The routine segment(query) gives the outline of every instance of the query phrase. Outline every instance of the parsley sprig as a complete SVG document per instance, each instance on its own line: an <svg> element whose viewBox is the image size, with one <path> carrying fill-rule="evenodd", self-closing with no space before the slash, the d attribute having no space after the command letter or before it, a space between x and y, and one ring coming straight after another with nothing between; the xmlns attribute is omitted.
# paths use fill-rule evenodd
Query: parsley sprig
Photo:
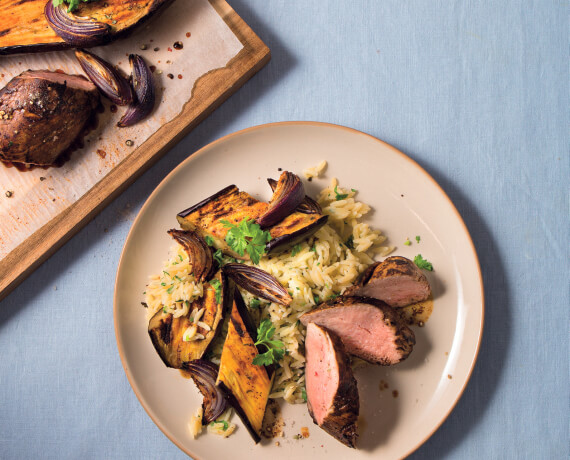
<svg viewBox="0 0 570 460"><path fill-rule="evenodd" d="M52 0L53 6L57 7L62 4L66 3L69 5L67 11L67 12L71 12L75 10L79 5L81 2L86 3L96 0Z"/></svg>
<svg viewBox="0 0 570 460"><path fill-rule="evenodd" d="M418 254L418 255L414 257L414 262L420 269L424 269L429 271L433 271L433 267L432 263L427 260L423 258L421 254Z"/></svg>
<svg viewBox="0 0 570 460"><path fill-rule="evenodd" d="M220 303L222 299L222 287L221 283L218 279L214 279L210 281L210 285L214 288L215 293L215 297L216 303Z"/></svg>
<svg viewBox="0 0 570 460"><path fill-rule="evenodd" d="M236 225L226 220L220 220L224 227L229 228L225 240L232 250L241 256L247 251L252 262L257 265L260 261L260 257L265 253L265 244L271 240L271 236L269 232L261 229L261 227L252 220L244 219Z"/></svg>
<svg viewBox="0 0 570 460"><path fill-rule="evenodd" d="M257 341L254 345L263 345L267 350L265 353L257 355L252 361L254 365L260 366L265 365L267 366L278 362L283 359L285 352L285 347L283 342L279 340L271 340L275 332L275 328L269 319L265 319L261 322L257 332Z"/></svg>

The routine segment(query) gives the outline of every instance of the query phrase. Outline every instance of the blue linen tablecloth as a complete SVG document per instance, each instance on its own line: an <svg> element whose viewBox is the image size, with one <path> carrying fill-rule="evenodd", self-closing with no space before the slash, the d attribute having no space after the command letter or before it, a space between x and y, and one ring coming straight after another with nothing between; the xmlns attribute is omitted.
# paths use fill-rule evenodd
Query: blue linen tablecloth
<svg viewBox="0 0 570 460"><path fill-rule="evenodd" d="M473 238L481 263L485 287L486 317L483 343L476 368L464 395L449 419L411 458L498 459L568 459L569 370L568 337L569 311L569 130L568 2L555 1L385 0L371 1L229 0L232 6L272 49L272 61L0 304L0 459L54 458L129 459L185 458L184 454L161 433L139 404L125 376L116 347L113 323L113 288L118 259L133 218L154 187L190 153L225 134L254 125L285 120L316 120L350 126L386 141L416 160L439 182L460 211Z"/></svg>

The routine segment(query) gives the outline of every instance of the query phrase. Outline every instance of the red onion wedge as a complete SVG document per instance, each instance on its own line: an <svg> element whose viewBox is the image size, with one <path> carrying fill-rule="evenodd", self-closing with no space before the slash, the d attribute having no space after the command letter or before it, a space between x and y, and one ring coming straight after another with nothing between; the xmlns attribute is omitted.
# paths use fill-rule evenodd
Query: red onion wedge
<svg viewBox="0 0 570 460"><path fill-rule="evenodd" d="M87 17L80 17L68 12L66 6L62 4L56 7L53 4L52 0L48 0L44 8L44 14L48 23L55 33L67 43L74 46L81 47L89 47L103 44L110 39L111 26L107 24L95 21Z"/></svg>
<svg viewBox="0 0 570 460"><path fill-rule="evenodd" d="M130 126L140 121L148 116L153 110L155 102L155 95L152 74L149 68L141 56L134 54L130 54L129 59L132 70L132 82L135 93L135 101L129 107L124 115L118 123L118 127L125 127Z"/></svg>
<svg viewBox="0 0 570 460"><path fill-rule="evenodd" d="M299 204L295 210L295 212L299 212L305 214L322 214L322 210L319 204L312 198L305 194L303 201ZM278 181L269 177L267 180L273 192L274 192L277 186Z"/></svg>
<svg viewBox="0 0 570 460"><path fill-rule="evenodd" d="M305 195L303 184L298 176L285 170L281 175L275 188L273 196L265 213L257 219L257 223L263 228L267 228L282 220L294 211L297 206L302 202Z"/></svg>
<svg viewBox="0 0 570 460"><path fill-rule="evenodd" d="M221 389L216 384L218 373L218 366L211 362L203 359L197 359L190 362L187 367L192 379L204 397L202 405L203 411L202 424L206 425L217 419L226 409L227 404Z"/></svg>
<svg viewBox="0 0 570 460"><path fill-rule="evenodd" d="M114 103L118 105L126 105L132 103L134 98L132 90L127 80L111 64L94 54L84 50L77 50L75 54L82 68L92 82L96 85L100 92Z"/></svg>
<svg viewBox="0 0 570 460"><path fill-rule="evenodd" d="M191 266L195 277L198 281L203 282L209 279L213 276L215 270L213 257L211 248L207 244L202 237L192 231L188 231L171 229L167 233L172 236L174 240L182 246L189 257L189 262Z"/></svg>
<svg viewBox="0 0 570 460"><path fill-rule="evenodd" d="M278 280L268 273L258 268L238 263L227 263L221 270L239 286L258 297L286 306L292 302L292 298L285 288L280 284Z"/></svg>

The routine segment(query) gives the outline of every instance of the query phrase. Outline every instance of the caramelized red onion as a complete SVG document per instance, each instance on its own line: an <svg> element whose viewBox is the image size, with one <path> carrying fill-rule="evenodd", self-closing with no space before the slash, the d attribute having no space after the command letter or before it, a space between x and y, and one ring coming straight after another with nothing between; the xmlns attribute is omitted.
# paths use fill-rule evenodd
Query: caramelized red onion
<svg viewBox="0 0 570 460"><path fill-rule="evenodd" d="M75 54L82 68L92 82L96 85L100 92L117 105L126 105L133 102L133 92L127 80L111 64L94 54L84 50L77 50Z"/></svg>
<svg viewBox="0 0 570 460"><path fill-rule="evenodd" d="M285 170L281 175L274 190L273 196L265 213L257 219L257 223L263 228L269 227L282 220L294 211L297 206L302 202L305 195L303 184L298 176Z"/></svg>
<svg viewBox="0 0 570 460"><path fill-rule="evenodd" d="M220 388L216 384L218 372L218 367L213 363L209 361L201 359L192 360L188 365L188 370L192 379L204 397L202 405L203 411L202 424L206 425L217 419L226 409L226 400Z"/></svg>
<svg viewBox="0 0 570 460"><path fill-rule="evenodd" d="M74 46L81 47L88 47L102 44L110 39L111 26L107 24L95 21L87 17L80 17L68 12L64 4L54 7L52 0L48 0L44 8L44 14L48 23L55 33L66 42Z"/></svg>
<svg viewBox="0 0 570 460"><path fill-rule="evenodd" d="M135 94L135 100L129 107L124 115L118 123L118 127L125 127L130 126L140 121L148 116L153 110L155 102L155 95L152 74L149 68L142 57L135 54L130 54L129 59L132 70L132 82Z"/></svg>
<svg viewBox="0 0 570 460"><path fill-rule="evenodd" d="M215 269L212 251L203 238L193 231L188 231L171 229L167 233L183 247L189 258L189 262L191 266L195 277L198 281L203 282L209 279L213 276Z"/></svg>
<svg viewBox="0 0 570 460"><path fill-rule="evenodd" d="M287 306L292 302L292 298L284 287L280 284L278 280L268 273L258 268L238 263L228 263L222 268L223 272L239 286L258 297Z"/></svg>
<svg viewBox="0 0 570 460"><path fill-rule="evenodd" d="M305 195L303 201L299 204L295 210L295 212L299 212L305 214L322 214L322 210L319 204L313 199L307 195ZM267 180L273 192L275 191L278 182L275 179L269 178Z"/></svg>

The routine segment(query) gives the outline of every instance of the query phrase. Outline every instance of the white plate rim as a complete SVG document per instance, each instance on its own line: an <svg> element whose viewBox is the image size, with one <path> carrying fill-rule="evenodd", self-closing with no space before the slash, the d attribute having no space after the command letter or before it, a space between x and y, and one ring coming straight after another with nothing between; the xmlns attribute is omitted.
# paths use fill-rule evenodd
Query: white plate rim
<svg viewBox="0 0 570 460"><path fill-rule="evenodd" d="M480 327L477 338L477 343L469 365L469 371L447 412L432 428L423 439L409 449L402 458L408 457L422 446L441 426L445 422L460 400L471 378L481 346L484 328L485 310L485 301L483 279L479 259L470 233L461 215L452 201L436 180L422 167L414 160L391 145L371 135L350 127L331 123L312 121L282 121L257 125L234 132L217 139L202 147L180 163L155 187L139 211L129 230L122 249L117 268L113 301L113 316L116 341L121 363L130 385L139 402L154 423L164 434L173 443L182 451L196 460L202 460L187 448L180 441L170 434L168 430L158 418L154 416L142 395L134 378L128 368L123 345L120 339L118 327L118 284L128 241L132 238L133 231L145 210L175 174L189 163L206 154L215 147L226 142L235 137L257 131L283 126L308 126L329 128L343 130L354 135L364 136L370 140L378 143L395 155L399 156L408 162L428 179L439 192L455 215L457 222L461 225L469 243L479 280L481 295L481 310Z"/></svg>

